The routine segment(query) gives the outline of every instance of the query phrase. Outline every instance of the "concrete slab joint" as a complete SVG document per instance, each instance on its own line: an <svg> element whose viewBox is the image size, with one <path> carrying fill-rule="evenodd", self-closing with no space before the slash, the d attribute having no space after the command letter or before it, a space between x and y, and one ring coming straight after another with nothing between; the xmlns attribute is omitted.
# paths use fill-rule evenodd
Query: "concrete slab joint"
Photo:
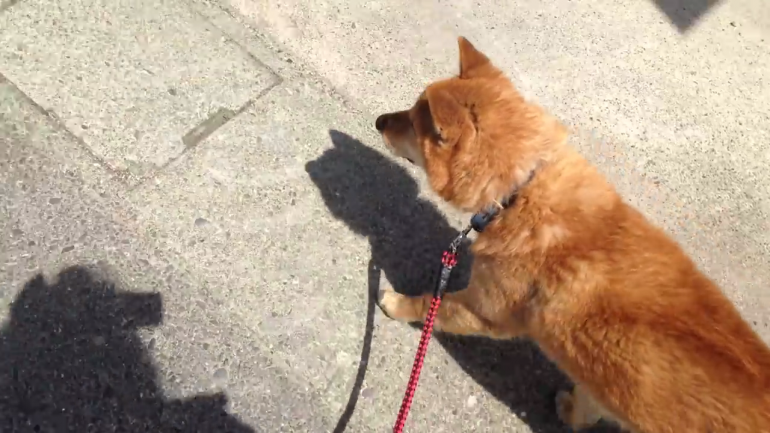
<svg viewBox="0 0 770 433"><path fill-rule="evenodd" d="M3 74L46 111L52 114L110 169L128 173L125 178L134 186L156 170L164 167L204 139L280 82L280 77L209 22L182 3L162 0L112 1L104 0L66 0L52 4L41 0L26 0L8 8L0 17L0 61L4 66Z"/></svg>

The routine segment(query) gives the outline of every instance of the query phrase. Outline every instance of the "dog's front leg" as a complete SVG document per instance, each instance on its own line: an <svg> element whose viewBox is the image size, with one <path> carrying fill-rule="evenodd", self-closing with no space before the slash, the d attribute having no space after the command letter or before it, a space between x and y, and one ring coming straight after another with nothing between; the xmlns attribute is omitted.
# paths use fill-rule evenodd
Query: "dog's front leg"
<svg viewBox="0 0 770 433"><path fill-rule="evenodd" d="M434 328L444 332L461 335L476 335L494 338L515 338L527 333L527 315L529 300L533 297L532 286L528 282L526 274L507 274L504 279L494 273L495 267L477 257L472 268L468 287L462 290L445 294L435 319ZM384 313L393 319L405 322L422 322L426 317L433 298L432 293L414 297L402 295L390 288L379 291L378 302Z"/></svg>
<svg viewBox="0 0 770 433"><path fill-rule="evenodd" d="M469 288L458 292L445 294L434 323L434 329L450 333L463 335L486 334L487 327L484 320L467 308L465 300L468 296ZM384 313L393 319L404 322L423 322L430 307L433 296L429 294L413 297L402 295L391 289L386 289L379 292L378 302Z"/></svg>
<svg viewBox="0 0 770 433"><path fill-rule="evenodd" d="M498 320L494 317L486 317L478 311L478 297L482 295L472 286L463 290L445 294L435 319L434 328L444 332L461 335L476 335L497 338L514 338L525 333L524 321L519 318L517 312L503 313L504 319ZM400 294L391 289L386 289L379 292L378 302L384 313L393 319L405 322L423 322L430 307L433 297L431 293L421 296L411 297Z"/></svg>

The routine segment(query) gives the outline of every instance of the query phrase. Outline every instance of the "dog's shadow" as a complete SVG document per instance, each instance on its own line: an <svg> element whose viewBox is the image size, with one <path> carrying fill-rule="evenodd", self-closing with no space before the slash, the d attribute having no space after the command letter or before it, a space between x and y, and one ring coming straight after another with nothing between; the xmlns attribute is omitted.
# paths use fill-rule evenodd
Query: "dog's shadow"
<svg viewBox="0 0 770 433"><path fill-rule="evenodd" d="M371 245L372 263L383 271L396 290L413 295L433 290L439 268L441 253L458 233L432 203L418 197L418 184L406 170L376 151L344 133L332 130L330 134L334 147L306 166L307 172L320 191L327 206L335 217L343 221L356 233L367 237ZM553 400L557 389L569 386L566 378L545 358L534 344L525 340L500 341L483 338L460 337L436 332L435 338L467 373L492 395L504 403L536 433L565 432L570 431L556 418ZM460 290L467 284L472 257L467 253L467 243L461 250L460 263L453 273L449 290ZM592 432L608 432L617 430L596 427Z"/></svg>

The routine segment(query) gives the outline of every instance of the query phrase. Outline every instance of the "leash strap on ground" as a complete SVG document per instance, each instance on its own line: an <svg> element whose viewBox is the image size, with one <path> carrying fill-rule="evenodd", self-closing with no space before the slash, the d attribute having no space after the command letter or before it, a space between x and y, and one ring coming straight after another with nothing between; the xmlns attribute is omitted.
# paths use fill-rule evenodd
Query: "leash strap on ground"
<svg viewBox="0 0 770 433"><path fill-rule="evenodd" d="M457 249L470 231L472 227L468 227L459 234L452 242L447 250L443 253L442 260L442 266L439 280L431 302L430 308L425 319L420 341L415 357L414 362L403 400L393 430L394 433L402 433L413 399L432 333L435 319L450 277L451 273L457 262Z"/></svg>

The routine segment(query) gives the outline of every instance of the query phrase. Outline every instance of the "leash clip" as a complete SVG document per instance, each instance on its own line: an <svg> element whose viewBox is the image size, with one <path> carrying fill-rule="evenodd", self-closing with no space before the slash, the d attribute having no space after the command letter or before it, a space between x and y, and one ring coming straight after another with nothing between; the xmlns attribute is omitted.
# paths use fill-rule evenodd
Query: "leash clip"
<svg viewBox="0 0 770 433"><path fill-rule="evenodd" d="M473 226L468 226L455 237L447 249L443 253L441 262L442 264L439 281L434 292L434 298L441 298L446 290L451 273L457 262L457 251L460 245L466 238L468 234L471 230Z"/></svg>

